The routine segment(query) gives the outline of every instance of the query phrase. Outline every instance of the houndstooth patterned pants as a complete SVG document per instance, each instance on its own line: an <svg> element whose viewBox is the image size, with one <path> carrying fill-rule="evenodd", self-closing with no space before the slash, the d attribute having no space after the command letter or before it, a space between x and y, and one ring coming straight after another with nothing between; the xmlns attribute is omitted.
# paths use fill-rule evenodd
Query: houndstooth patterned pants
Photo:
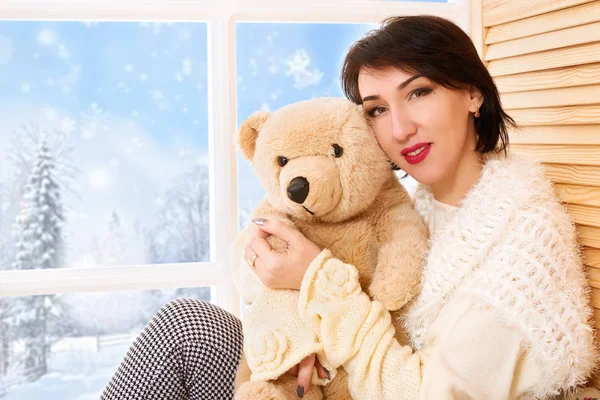
<svg viewBox="0 0 600 400"><path fill-rule="evenodd" d="M156 314L132 344L121 364L102 394L101 400L217 400L233 398L233 385L242 350L243 342L241 322L235 317L217 306L195 299L178 299L170 302Z"/></svg>

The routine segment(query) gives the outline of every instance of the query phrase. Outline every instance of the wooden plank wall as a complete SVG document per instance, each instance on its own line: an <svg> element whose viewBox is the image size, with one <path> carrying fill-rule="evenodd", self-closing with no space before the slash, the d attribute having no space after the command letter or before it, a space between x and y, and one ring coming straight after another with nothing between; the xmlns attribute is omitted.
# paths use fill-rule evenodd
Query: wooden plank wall
<svg viewBox="0 0 600 400"><path fill-rule="evenodd" d="M592 304L595 310L595 327L600 330L600 0L471 0L471 35L478 50L500 90L504 107L522 128L511 134L511 150L530 155L542 161L546 166L548 176L555 182L557 193L567 207L578 227L579 239L583 249L583 257L592 290ZM590 382L600 389L600 376Z"/></svg>

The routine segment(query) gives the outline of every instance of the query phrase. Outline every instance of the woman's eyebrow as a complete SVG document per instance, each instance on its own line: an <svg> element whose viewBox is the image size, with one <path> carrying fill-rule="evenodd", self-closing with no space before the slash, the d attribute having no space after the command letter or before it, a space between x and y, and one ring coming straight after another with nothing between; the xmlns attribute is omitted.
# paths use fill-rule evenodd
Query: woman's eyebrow
<svg viewBox="0 0 600 400"><path fill-rule="evenodd" d="M417 74L409 78L400 84L398 85L397 90L401 90L403 89L413 81L423 76L422 74ZM362 101L363 103L367 101L380 99L379 98L381 97L378 95L371 95L363 98Z"/></svg>

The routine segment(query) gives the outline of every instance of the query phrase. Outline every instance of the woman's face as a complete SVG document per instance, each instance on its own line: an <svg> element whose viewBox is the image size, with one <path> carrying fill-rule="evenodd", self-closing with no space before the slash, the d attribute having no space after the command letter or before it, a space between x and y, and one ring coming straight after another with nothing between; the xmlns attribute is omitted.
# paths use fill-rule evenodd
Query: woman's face
<svg viewBox="0 0 600 400"><path fill-rule="evenodd" d="M392 67L379 70L365 69L360 71L358 81L359 90L368 120L381 147L391 160L417 181L431 185L453 176L464 157L476 149L476 131L471 113L478 109L482 102L481 96L477 90L456 90L448 89L431 81L427 78L414 73L405 72Z"/></svg>

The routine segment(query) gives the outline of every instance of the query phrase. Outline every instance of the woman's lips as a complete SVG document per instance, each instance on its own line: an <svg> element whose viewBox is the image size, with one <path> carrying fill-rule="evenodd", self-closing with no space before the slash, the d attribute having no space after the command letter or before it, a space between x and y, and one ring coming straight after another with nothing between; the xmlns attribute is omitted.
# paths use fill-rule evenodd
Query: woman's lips
<svg viewBox="0 0 600 400"><path fill-rule="evenodd" d="M425 144L412 151L403 151L403 156L408 163L412 165L417 164L423 161L428 155L431 149L431 143ZM415 155L409 155L408 153L416 152L415 151L419 153Z"/></svg>

